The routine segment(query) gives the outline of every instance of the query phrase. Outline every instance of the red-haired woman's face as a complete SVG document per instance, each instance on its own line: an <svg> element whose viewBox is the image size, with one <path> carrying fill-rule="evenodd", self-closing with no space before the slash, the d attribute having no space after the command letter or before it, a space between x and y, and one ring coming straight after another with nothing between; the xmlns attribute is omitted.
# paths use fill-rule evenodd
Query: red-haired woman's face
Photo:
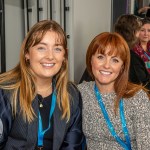
<svg viewBox="0 0 150 150"><path fill-rule="evenodd" d="M115 56L114 54L110 55L108 55L110 48L108 47L107 46L105 54L103 54L96 52L92 57L91 61L92 71L95 78L96 83L102 87L102 86L106 88L106 89L111 91L114 90L114 84L116 80L119 75L120 71L122 70L123 62L119 56Z"/></svg>

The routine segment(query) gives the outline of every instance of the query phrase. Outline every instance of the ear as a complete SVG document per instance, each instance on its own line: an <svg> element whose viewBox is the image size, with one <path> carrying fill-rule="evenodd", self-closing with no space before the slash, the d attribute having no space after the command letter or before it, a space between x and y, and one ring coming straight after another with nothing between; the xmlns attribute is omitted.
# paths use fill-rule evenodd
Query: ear
<svg viewBox="0 0 150 150"><path fill-rule="evenodd" d="M26 60L29 60L30 59L29 54L30 53L26 53L25 56Z"/></svg>

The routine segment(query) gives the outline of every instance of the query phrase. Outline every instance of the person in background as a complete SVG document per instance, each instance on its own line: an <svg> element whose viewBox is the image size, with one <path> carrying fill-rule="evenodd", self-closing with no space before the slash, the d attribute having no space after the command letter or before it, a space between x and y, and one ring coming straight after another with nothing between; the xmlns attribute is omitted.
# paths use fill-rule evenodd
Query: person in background
<svg viewBox="0 0 150 150"><path fill-rule="evenodd" d="M117 33L113 33L105 32L96 36L91 42L88 48L86 55L86 61L87 69L90 74L94 80L89 82L84 82L78 85L78 87L81 93L83 104L83 111L82 115L83 121L83 131L86 137L87 147L88 150L137 150L148 150L150 147L150 117L149 113L150 111L150 105L149 96L146 89L142 86L131 83L128 81L128 77L130 62L130 52L127 42Z"/></svg>
<svg viewBox="0 0 150 150"><path fill-rule="evenodd" d="M126 15L121 15L117 20L114 26L114 31L120 34L126 41L127 42L130 49L130 55L131 59L130 63L129 80L130 81L137 84L141 84L145 86L146 86L146 88L150 90L150 75L147 70L145 66L145 64L141 58L134 52L132 50L134 46L138 41L139 33L140 30L142 25L141 21L142 20L137 17L133 15L129 14L124 14Z"/></svg>
<svg viewBox="0 0 150 150"><path fill-rule="evenodd" d="M68 81L68 53L66 36L59 24L51 20L44 20L35 24L31 29L25 38L21 47L20 60L19 64L13 69L0 75L0 124L1 128L0 139L0 149L9 150L53 150L69 150L82 149L83 134L82 129L82 113L81 115L82 105L80 93L74 85Z"/></svg>
<svg viewBox="0 0 150 150"><path fill-rule="evenodd" d="M139 42L134 46L132 50L145 62L145 67L146 65L147 70L149 73L150 75L150 18L146 18L142 19L142 26L139 33Z"/></svg>
<svg viewBox="0 0 150 150"><path fill-rule="evenodd" d="M149 15L150 15L148 12L150 10L150 6L149 5L145 6L143 6L143 0L135 0L134 5L135 3L134 8L134 15L138 16L142 18L143 18L147 16L148 17L150 17Z"/></svg>

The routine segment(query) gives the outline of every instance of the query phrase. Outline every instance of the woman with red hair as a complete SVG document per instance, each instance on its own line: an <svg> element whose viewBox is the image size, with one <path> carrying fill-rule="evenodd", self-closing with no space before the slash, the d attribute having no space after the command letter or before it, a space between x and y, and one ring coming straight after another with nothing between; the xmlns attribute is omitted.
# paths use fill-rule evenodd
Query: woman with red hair
<svg viewBox="0 0 150 150"><path fill-rule="evenodd" d="M90 74L94 80L89 82L84 82L78 85L82 97L83 103L83 131L86 137L87 147L88 150L96 150L100 149L105 150L132 150L145 150L149 149L150 145L150 114L149 116L150 108L150 103L148 94L146 90L143 86L134 84L129 82L128 80L130 61L130 51L128 45L124 39L117 33L113 33L105 32L98 35L93 39L88 48L86 56L86 61L87 69Z"/></svg>

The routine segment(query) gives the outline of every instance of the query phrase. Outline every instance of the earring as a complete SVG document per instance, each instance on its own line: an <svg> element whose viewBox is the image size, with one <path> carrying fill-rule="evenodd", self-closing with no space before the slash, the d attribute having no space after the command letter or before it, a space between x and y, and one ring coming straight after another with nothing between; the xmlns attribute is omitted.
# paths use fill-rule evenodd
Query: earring
<svg viewBox="0 0 150 150"><path fill-rule="evenodd" d="M30 62L31 61L27 58L25 58L26 63L29 64Z"/></svg>

